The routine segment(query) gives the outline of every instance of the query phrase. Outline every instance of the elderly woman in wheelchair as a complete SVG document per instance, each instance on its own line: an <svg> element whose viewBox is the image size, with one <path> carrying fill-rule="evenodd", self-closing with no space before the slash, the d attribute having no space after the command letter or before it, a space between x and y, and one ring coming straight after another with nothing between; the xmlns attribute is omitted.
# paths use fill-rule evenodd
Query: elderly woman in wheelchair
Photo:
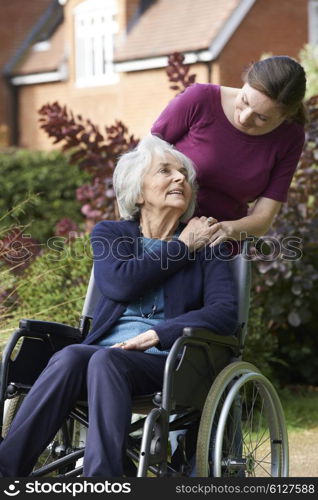
<svg viewBox="0 0 318 500"><path fill-rule="evenodd" d="M41 475L32 471L39 457L58 432L63 434L64 456L57 457L56 469L70 475L78 475L82 470L75 467L76 460L84 454L83 475L113 477L134 474L145 476L148 470L159 477L190 473L189 459L194 451L181 433L178 460L169 459L168 431L187 429L189 436L194 433L197 444L197 475L258 475L255 470L269 469L268 475L288 475L288 446L282 409L274 388L255 366L240 361L245 327L242 317L239 288L247 286L246 275L240 277L239 286L223 245L214 249L208 245L211 234L211 217L191 218L195 204L195 172L190 160L170 145L156 137L150 136L141 140L137 148L121 157L114 172L114 187L122 221L102 221L94 227L91 238L94 257L94 277L99 297L93 316L93 323L85 338L81 337L87 328L76 329L63 325L23 320L15 337L50 343L54 353L43 370L30 387L0 446L0 473L4 476ZM4 351L1 387L1 401L27 386L16 381L12 346ZM72 444L75 420L87 425L86 446L78 448ZM244 443L245 426L252 430L247 449ZM132 412L148 416L131 424ZM255 414L254 420L263 424L258 428L251 426L250 417ZM256 451L265 444L262 456Z"/></svg>

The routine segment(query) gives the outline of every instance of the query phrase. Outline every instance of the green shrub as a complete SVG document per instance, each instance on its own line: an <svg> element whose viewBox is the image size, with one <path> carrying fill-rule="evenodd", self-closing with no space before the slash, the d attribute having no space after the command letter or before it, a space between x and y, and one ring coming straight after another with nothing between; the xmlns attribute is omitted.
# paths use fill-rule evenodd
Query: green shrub
<svg viewBox="0 0 318 500"><path fill-rule="evenodd" d="M31 263L21 276L16 276L13 285L15 300L9 309L10 317L2 321L0 333L3 339L8 337L9 333L18 326L19 320L23 318L62 322L73 326L77 326L87 288L92 265L92 257L89 236L86 235L75 239L72 243L63 243L63 238L58 238L55 248L47 249Z"/></svg>
<svg viewBox="0 0 318 500"><path fill-rule="evenodd" d="M283 384L313 384L318 385L318 362L317 355L318 345L317 328L318 324L316 311L318 299L318 265L317 242L304 245L302 257L297 260L290 262L281 260L277 262L263 263L263 272L256 276L257 284L264 283L262 292L255 297L255 302L263 308L263 321L271 335L277 339L277 345L273 352L273 358L279 358L280 362L273 365L273 376ZM315 234L313 229L311 236Z"/></svg>
<svg viewBox="0 0 318 500"><path fill-rule="evenodd" d="M54 227L61 218L68 217L78 223L84 222L84 216L80 213L81 205L76 199L76 189L84 184L90 177L87 173L80 170L75 166L69 165L67 156L57 152L35 152L18 149L0 153L1 194L0 201L0 213L4 213L20 203L30 194L39 194L26 209L24 214L19 214L19 224L28 225L27 231L34 238L43 243L54 234ZM12 225L15 221L12 215L6 222Z"/></svg>
<svg viewBox="0 0 318 500"><path fill-rule="evenodd" d="M288 428L288 431L302 431L317 428L318 400L318 392L317 387L297 385L286 387L278 392L284 409L284 412Z"/></svg>
<svg viewBox="0 0 318 500"><path fill-rule="evenodd" d="M318 349L317 328L317 322L313 321L297 329L291 328L284 332L280 330L277 334L278 342L278 347L280 355L284 360L285 364L278 364L275 368L275 378L280 380L282 385L295 384L302 384L318 386L318 364L317 353Z"/></svg>
<svg viewBox="0 0 318 500"><path fill-rule="evenodd" d="M264 320L264 312L262 308L254 305L251 299L251 304L248 325L248 329L245 344L243 359L255 365L266 376L273 381L274 374L273 371L273 364L282 362L274 355L278 344L276 336L274 335L266 328Z"/></svg>
<svg viewBox="0 0 318 500"><path fill-rule="evenodd" d="M306 44L300 53L300 61L306 71L307 83L306 97L307 99L318 94L318 48L314 45Z"/></svg>

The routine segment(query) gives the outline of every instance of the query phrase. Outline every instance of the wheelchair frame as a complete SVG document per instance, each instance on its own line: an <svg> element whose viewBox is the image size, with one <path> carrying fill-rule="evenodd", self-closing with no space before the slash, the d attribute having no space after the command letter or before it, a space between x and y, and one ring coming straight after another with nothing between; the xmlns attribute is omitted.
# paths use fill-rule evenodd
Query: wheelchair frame
<svg viewBox="0 0 318 500"><path fill-rule="evenodd" d="M200 419L196 449L196 475L201 477L240 476L254 476L264 468L252 451L247 450L244 441L244 428L243 409L245 404L248 418L250 410L245 400L250 385L259 398L269 434L267 445L270 457L270 471L266 471L269 476L288 476L288 439L282 406L275 390L270 381L253 365L241 360L247 328L251 274L251 263L246 257L247 244L244 243L242 254L237 255L230 263L238 291L240 328L237 336L222 336L208 330L185 328L182 336L176 340L170 351L166 362L162 392L135 398L133 402L133 413L145 416L131 424L126 453L126 474L144 478L149 472L159 477L190 475L191 469L185 441L180 434L178 469L169 458L169 431L192 428ZM78 328L58 323L23 319L7 344L2 356L0 386L0 431L5 435L19 404L53 353L69 344L81 342L88 333L95 305L100 295L92 272ZM31 473L32 477L50 474L55 471L62 476L77 476L82 474L82 467L77 461L84 456L84 447L74 445L75 423L88 427L87 407L84 402L78 402L59 432L63 441L51 444L51 453L55 456L51 463L42 465ZM6 399L9 403L4 412ZM170 415L176 415L172 421Z"/></svg>

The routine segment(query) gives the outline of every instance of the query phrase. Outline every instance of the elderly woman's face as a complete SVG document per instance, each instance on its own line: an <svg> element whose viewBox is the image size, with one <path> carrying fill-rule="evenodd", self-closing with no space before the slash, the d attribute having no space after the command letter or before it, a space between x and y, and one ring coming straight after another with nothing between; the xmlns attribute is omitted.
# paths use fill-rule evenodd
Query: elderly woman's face
<svg viewBox="0 0 318 500"><path fill-rule="evenodd" d="M141 210L164 210L171 209L173 213L181 217L183 213L187 210L192 194L192 189L187 179L187 170L181 163L170 154L166 154L165 156L161 157L155 155L152 160L151 166L149 167L144 176L142 186L142 194L139 200L141 206Z"/></svg>

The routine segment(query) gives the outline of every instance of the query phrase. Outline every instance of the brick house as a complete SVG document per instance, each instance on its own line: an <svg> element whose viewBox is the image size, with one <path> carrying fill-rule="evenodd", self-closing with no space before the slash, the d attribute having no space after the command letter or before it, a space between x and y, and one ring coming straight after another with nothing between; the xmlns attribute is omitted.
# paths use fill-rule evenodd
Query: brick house
<svg viewBox="0 0 318 500"><path fill-rule="evenodd" d="M191 72L196 73L198 82L209 82L232 86L241 86L241 73L249 62L258 59L263 53L286 54L296 58L304 44L310 41L317 42L318 24L318 0L195 0L91 0L32 0L27 11L23 9L24 0L11 0L2 10L0 23L2 46L0 61L2 72L0 83L0 144L9 143L31 148L44 149L51 148L52 144L39 128L37 111L44 103L57 101L101 126L110 125L117 119L122 120L137 137L147 133L153 121L174 94L170 89L165 71L168 55L175 51L182 52L192 67Z"/></svg>

